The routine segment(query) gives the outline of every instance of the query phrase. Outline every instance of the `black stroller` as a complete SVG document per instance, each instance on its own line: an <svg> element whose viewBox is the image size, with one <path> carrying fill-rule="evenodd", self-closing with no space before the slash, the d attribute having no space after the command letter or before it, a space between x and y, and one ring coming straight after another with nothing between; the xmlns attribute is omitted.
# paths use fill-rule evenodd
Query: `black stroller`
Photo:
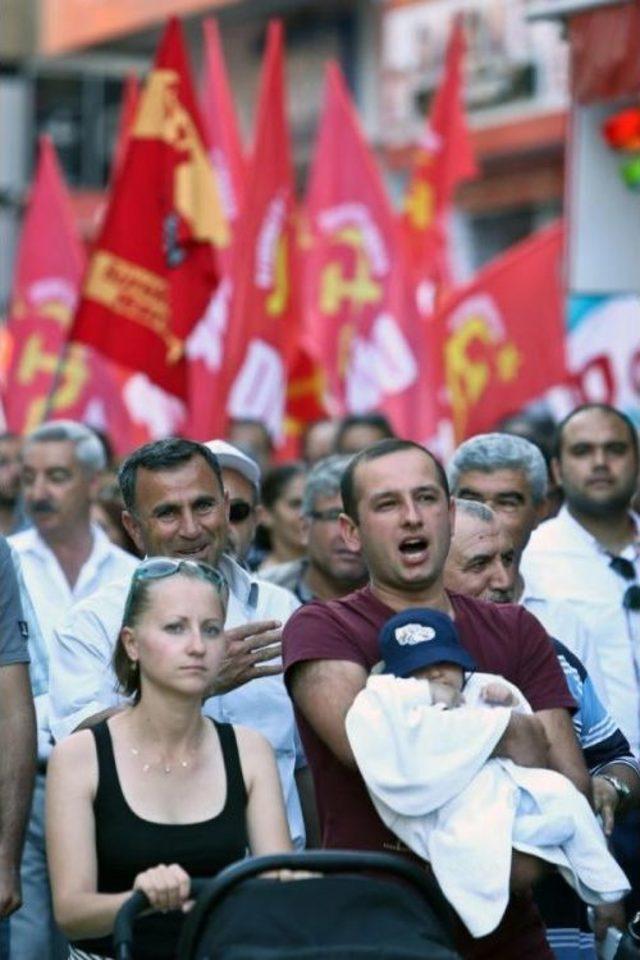
<svg viewBox="0 0 640 960"><path fill-rule="evenodd" d="M335 851L312 851L304 853L252 858L231 865L212 880L193 883L197 902L185 921L178 948L177 960L459 960L447 928L450 909L430 875L403 858L384 854ZM131 951L133 920L146 907L146 898L137 892L118 913L114 934L117 960L135 960ZM281 869L302 870L323 874L287 882L278 879L258 877L262 873ZM371 876L372 872L384 874L384 878Z"/></svg>

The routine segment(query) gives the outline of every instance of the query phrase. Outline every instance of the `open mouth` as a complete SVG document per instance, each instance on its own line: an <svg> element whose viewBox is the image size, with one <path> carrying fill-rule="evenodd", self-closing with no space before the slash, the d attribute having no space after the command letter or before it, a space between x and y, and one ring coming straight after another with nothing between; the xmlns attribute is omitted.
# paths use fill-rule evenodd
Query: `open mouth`
<svg viewBox="0 0 640 960"><path fill-rule="evenodd" d="M429 544L426 538L419 536L405 538L401 542L399 548L401 553L406 560L411 561L420 561L424 559L427 553Z"/></svg>

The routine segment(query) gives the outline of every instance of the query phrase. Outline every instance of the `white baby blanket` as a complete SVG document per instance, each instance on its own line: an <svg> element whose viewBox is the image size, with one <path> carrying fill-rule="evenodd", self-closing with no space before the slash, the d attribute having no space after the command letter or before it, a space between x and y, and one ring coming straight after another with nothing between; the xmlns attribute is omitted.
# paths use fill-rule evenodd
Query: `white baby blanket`
<svg viewBox="0 0 640 960"><path fill-rule="evenodd" d="M507 760L489 758L510 722L510 708L479 706L481 689L490 681L507 682L487 674L474 674L464 689L465 706L450 710L432 704L429 681L380 675L370 677L366 687L356 698L346 717L347 734L356 760L381 820L413 851L430 863L443 892L475 938L486 935L498 926L508 902L512 847L554 863L587 904L617 901L629 890L627 879L607 850L605 839L586 800L565 777L553 771L521 767ZM510 686L520 696L520 711L530 712L530 708L516 687Z"/></svg>

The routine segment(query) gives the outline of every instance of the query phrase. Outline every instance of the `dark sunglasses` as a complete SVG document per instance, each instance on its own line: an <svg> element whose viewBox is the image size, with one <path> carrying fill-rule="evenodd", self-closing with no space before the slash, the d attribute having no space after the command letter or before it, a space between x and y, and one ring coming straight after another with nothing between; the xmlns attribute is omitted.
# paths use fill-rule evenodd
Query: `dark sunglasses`
<svg viewBox="0 0 640 960"><path fill-rule="evenodd" d="M184 572L212 584L225 603L228 596L228 585L226 579L218 570L203 562L183 559L163 557L144 559L134 571L125 606L123 621L124 625L128 623L136 587L139 583L151 580L163 579Z"/></svg>
<svg viewBox="0 0 640 960"><path fill-rule="evenodd" d="M229 522L233 524L242 522L248 518L251 513L253 508L251 504L242 500L231 500L229 506Z"/></svg>
<svg viewBox="0 0 640 960"><path fill-rule="evenodd" d="M610 562L610 568L618 575L628 582L633 581L626 590L623 596L623 607L628 610L635 611L640 610L640 585L637 581L637 576L634 564L629 559L618 556L612 556Z"/></svg>

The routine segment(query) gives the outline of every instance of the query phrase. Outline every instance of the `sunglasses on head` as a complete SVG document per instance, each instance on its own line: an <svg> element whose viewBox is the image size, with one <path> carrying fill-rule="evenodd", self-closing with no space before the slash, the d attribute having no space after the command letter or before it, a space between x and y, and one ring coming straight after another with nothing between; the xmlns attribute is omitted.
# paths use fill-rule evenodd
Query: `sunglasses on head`
<svg viewBox="0 0 640 960"><path fill-rule="evenodd" d="M637 576L634 564L629 559L618 556L613 556L610 561L610 568L627 582L632 581L626 590L623 596L623 607L628 610L635 611L640 610L640 585L637 581Z"/></svg>
<svg viewBox="0 0 640 960"><path fill-rule="evenodd" d="M242 522L248 518L251 513L253 508L251 504L242 500L231 500L229 506L229 522L233 524Z"/></svg>
<svg viewBox="0 0 640 960"><path fill-rule="evenodd" d="M123 622L128 623L131 605L137 583L162 579L184 572L212 584L225 602L228 594L228 585L226 579L218 570L207 564L200 561L163 557L154 557L142 561L134 571L125 607Z"/></svg>

